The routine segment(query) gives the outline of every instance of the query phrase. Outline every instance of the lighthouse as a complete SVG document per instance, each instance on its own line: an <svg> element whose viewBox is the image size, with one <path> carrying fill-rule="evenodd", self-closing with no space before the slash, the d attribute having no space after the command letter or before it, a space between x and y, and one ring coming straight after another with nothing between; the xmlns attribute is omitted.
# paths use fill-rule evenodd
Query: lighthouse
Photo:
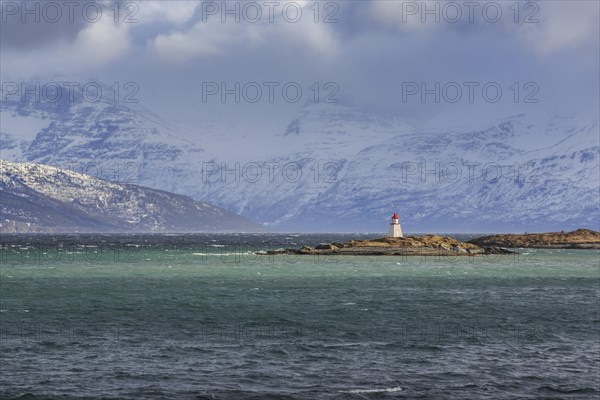
<svg viewBox="0 0 600 400"><path fill-rule="evenodd" d="M397 213L394 213L391 219L388 236L391 237L403 237L403 233L402 230Z"/></svg>

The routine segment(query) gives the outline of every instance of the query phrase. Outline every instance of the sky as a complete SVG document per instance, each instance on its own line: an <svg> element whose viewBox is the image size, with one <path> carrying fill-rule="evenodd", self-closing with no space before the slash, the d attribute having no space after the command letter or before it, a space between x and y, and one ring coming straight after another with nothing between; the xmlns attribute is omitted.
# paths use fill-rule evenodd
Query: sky
<svg viewBox="0 0 600 400"><path fill-rule="evenodd" d="M107 85L118 84L121 95L130 94L128 82L135 82L135 99L167 121L183 125L207 123L253 127L256 131L271 134L287 124L305 103L313 101L335 101L406 120L418 125L484 121L516 113L574 111L597 116L599 92L599 1L476 1L291 1L190 1L11 2L2 0L0 75L3 82L100 82Z"/></svg>

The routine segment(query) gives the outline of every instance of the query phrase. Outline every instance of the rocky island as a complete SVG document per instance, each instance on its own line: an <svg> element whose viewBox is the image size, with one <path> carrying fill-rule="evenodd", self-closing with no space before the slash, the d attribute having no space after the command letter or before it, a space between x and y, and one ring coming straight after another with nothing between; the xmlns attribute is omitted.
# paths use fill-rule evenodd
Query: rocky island
<svg viewBox="0 0 600 400"><path fill-rule="evenodd" d="M425 236L390 237L362 240L353 240L343 243L323 243L313 247L303 246L299 249L285 249L268 251L260 254L272 255L285 254L312 255L339 255L372 256L376 255L389 256L470 256L490 254L514 254L514 252L497 246L481 246L471 243L459 241L450 237L434 235L424 235Z"/></svg>
<svg viewBox="0 0 600 400"><path fill-rule="evenodd" d="M600 249L600 232L588 229L579 229L565 233L564 231L558 232L514 234L502 234L486 236L471 240L468 243L480 246L485 246L519 248L559 248L582 249Z"/></svg>
<svg viewBox="0 0 600 400"><path fill-rule="evenodd" d="M589 229L579 229L568 233L562 232L511 234L502 234L486 236L463 242L450 237L434 235L399 237L394 237L391 229L389 237L361 240L352 240L342 243L322 243L314 247L302 246L298 249L293 248L273 250L259 253L265 255L328 255L383 256L472 256L494 254L515 254L516 252L508 248L559 248L582 249L600 249L600 233ZM392 220L397 222L396 214Z"/></svg>

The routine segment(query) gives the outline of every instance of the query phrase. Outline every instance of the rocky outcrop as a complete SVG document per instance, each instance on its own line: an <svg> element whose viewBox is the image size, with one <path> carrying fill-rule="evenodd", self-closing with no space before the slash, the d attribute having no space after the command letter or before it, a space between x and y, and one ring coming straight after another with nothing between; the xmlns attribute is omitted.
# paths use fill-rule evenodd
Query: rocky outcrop
<svg viewBox="0 0 600 400"><path fill-rule="evenodd" d="M389 237L363 240L353 240L343 243L322 243L314 247L303 246L299 249L282 249L259 253L268 255L287 254L310 255L344 255L367 256L379 255L396 256L468 256L488 254L513 254L513 251L493 246L481 247L471 243L461 242L453 238L435 235L426 235L424 236L412 236L401 238L393 238Z"/></svg>
<svg viewBox="0 0 600 400"><path fill-rule="evenodd" d="M569 232L561 232L514 234L502 234L486 236L468 241L469 243L479 246L497 246L515 248L564 248L587 249L600 249L600 232L587 229L579 229Z"/></svg>

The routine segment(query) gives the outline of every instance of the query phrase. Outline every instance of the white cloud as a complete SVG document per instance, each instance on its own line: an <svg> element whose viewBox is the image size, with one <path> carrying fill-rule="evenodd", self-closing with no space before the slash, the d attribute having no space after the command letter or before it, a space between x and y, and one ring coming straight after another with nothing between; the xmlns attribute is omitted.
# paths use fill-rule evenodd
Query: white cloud
<svg viewBox="0 0 600 400"><path fill-rule="evenodd" d="M336 39L334 35L335 23L329 24L321 22L315 23L312 14L309 17L303 18L296 23L286 23L282 21L274 26L270 34L270 40L285 40L318 53L321 56L332 56L336 54L341 44Z"/></svg>
<svg viewBox="0 0 600 400"><path fill-rule="evenodd" d="M160 34L149 42L149 47L162 57L168 60L176 62L184 62L194 58L234 52L240 45L249 46L265 46L283 41L324 55L334 54L339 45L333 34L334 24L315 23L313 13L303 12L302 17L296 22L290 22L281 17L281 12L275 12L275 20L270 23L267 11L263 11L263 16L258 23L253 23L243 20L237 24L230 18L226 23L221 22L221 15L213 15L205 21L199 20L190 29ZM297 3L305 8L306 4Z"/></svg>
<svg viewBox="0 0 600 400"><path fill-rule="evenodd" d="M177 24L182 24L188 21L194 14L195 9L202 3L199 1L181 1L175 0L173 1L148 1L136 2L139 8L139 10L135 18L138 19L140 24L147 24L159 21L165 21Z"/></svg>
<svg viewBox="0 0 600 400"><path fill-rule="evenodd" d="M586 45L594 45L598 41L599 11L600 3L595 1L556 1L520 2L517 8L513 2L482 1L467 7L467 2L447 2L434 0L422 1L382 1L376 0L371 3L371 17L380 24L394 27L404 32L417 35L432 31L450 30L466 32L470 24L472 34L490 33L502 36L509 35L525 42L538 54L547 55L554 52Z"/></svg>
<svg viewBox="0 0 600 400"><path fill-rule="evenodd" d="M89 24L88 27L79 32L73 45L63 50L70 53L75 58L72 62L93 64L102 63L107 63L124 55L131 47L131 41L128 30L128 24L115 24L110 21L103 19L96 23Z"/></svg>
<svg viewBox="0 0 600 400"><path fill-rule="evenodd" d="M424 10L433 10L438 7L441 16L441 6L442 2L432 0L418 1L386 1L376 0L371 2L371 17L385 25L392 26L404 31L422 32L440 27L444 24L436 23L434 15L424 13Z"/></svg>
<svg viewBox="0 0 600 400"><path fill-rule="evenodd" d="M41 49L31 49L25 52L12 50L6 50L1 59L1 65L4 75L16 79L29 79L33 77L42 75L71 74L80 74L93 68L100 68L125 56L132 48L128 24L116 24L108 19L102 19L97 22L89 24L77 34L73 41L63 41L55 43L51 46Z"/></svg>
<svg viewBox="0 0 600 400"><path fill-rule="evenodd" d="M223 23L215 19L205 22L199 21L191 28L186 31L182 31L165 34L160 34L150 43L150 47L154 49L160 56L168 60L176 62L183 62L192 58L212 55L226 53L231 46L239 44L243 42L250 44L254 43L259 40L263 34L260 32L261 28L255 25L245 24Z"/></svg>
<svg viewBox="0 0 600 400"><path fill-rule="evenodd" d="M520 32L538 54L547 55L565 49L576 48L585 45L597 45L598 40L599 12L600 3L593 1L550 2L540 3L539 16L539 23L533 24Z"/></svg>

